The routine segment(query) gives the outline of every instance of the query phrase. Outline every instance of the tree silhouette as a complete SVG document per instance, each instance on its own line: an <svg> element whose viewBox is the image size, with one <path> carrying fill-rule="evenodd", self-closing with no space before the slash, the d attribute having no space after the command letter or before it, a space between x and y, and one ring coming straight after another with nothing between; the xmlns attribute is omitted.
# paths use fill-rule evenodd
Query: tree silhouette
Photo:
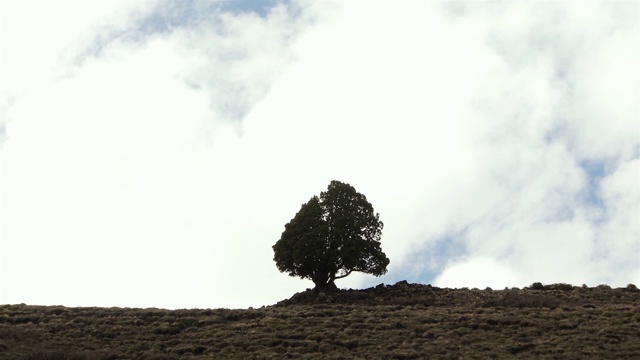
<svg viewBox="0 0 640 360"><path fill-rule="evenodd" d="M358 192L351 185L334 180L329 185L327 191L321 193L320 197L314 196L304 204L291 221L285 225L285 229L280 238L273 247L275 264L281 272L286 272L290 275L313 280L316 290L329 291L336 289L334 281L347 276L356 271L380 276L386 273L389 260L380 248L380 241L383 224L364 195Z"/></svg>

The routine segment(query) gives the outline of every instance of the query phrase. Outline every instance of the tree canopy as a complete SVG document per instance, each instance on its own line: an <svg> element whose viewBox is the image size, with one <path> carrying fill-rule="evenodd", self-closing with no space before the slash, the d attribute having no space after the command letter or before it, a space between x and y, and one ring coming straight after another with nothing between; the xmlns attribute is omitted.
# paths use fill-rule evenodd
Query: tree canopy
<svg viewBox="0 0 640 360"><path fill-rule="evenodd" d="M374 209L363 194L357 192L353 186L334 180L329 185L327 191L321 192L320 196L314 196L304 204L291 221L285 225L285 229L280 238L273 247L275 264L281 272L286 272L290 275L313 280L316 289L324 291L336 289L334 281L347 276L356 271L380 276L386 273L389 260L381 250L380 242L383 225Z"/></svg>

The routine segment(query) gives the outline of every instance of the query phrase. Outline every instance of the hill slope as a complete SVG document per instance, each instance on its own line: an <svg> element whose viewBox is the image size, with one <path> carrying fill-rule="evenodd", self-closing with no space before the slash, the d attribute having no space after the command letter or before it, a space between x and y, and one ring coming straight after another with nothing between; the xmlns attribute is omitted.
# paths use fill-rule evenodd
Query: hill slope
<svg viewBox="0 0 640 360"><path fill-rule="evenodd" d="M258 309L177 310L112 308L69 308L58 306L0 305L0 359L175 359L254 358L415 359L428 357L433 359L540 358L640 358L640 290L631 285L626 288L611 289L607 286L591 288L560 284L544 286L538 283L524 289L494 290L440 289L429 285L401 283L362 290L343 290L332 294L300 293L275 305Z"/></svg>

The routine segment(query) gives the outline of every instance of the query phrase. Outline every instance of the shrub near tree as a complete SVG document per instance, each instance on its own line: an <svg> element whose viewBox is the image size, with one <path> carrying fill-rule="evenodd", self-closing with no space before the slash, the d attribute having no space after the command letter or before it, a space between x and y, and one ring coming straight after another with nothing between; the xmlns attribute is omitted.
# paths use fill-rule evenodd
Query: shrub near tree
<svg viewBox="0 0 640 360"><path fill-rule="evenodd" d="M285 225L285 229L280 238L273 247L275 264L281 272L286 272L290 275L312 280L316 291L331 291L337 289L334 281L346 277L355 271L380 276L386 273L389 260L379 247L383 225L374 209L363 194L357 192L351 185L334 180L329 185L327 191L321 192L320 196L314 196L304 204L291 221Z"/></svg>

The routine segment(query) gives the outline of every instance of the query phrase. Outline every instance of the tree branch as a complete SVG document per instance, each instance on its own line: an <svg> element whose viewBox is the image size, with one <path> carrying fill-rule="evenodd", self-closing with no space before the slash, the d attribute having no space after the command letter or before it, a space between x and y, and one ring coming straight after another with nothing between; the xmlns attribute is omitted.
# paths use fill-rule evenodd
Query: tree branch
<svg viewBox="0 0 640 360"><path fill-rule="evenodd" d="M340 279L346 277L352 273L352 270L349 270L348 272L343 275L339 276L335 276L334 279Z"/></svg>

